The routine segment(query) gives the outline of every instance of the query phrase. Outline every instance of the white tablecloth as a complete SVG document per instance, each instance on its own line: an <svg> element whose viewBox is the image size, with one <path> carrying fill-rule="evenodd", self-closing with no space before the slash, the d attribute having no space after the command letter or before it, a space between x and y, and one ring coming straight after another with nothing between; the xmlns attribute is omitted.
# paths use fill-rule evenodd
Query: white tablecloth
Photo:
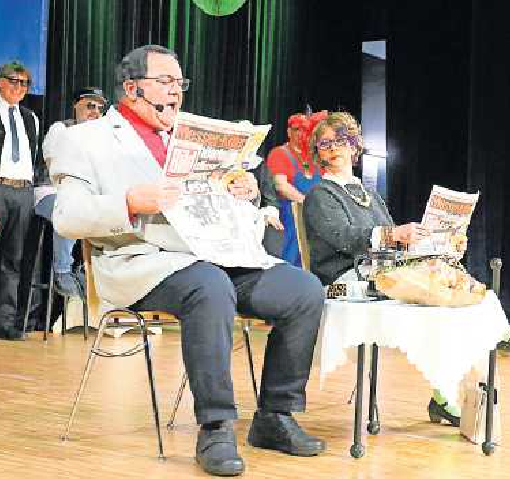
<svg viewBox="0 0 510 479"><path fill-rule="evenodd" d="M346 361L346 348L355 347L362 343L369 345L374 342L383 347L397 348L406 354L408 359L424 376L430 383L432 387L440 390L450 403L456 404L459 383L472 366L484 360L488 363L489 352L509 332L509 325L499 301L493 291L489 291L481 304L472 306L459 308L434 307L404 304L397 301L379 301L367 303L354 303L338 300L327 300L324 312L320 340L321 385L326 375ZM384 373L384 364L380 371Z"/></svg>

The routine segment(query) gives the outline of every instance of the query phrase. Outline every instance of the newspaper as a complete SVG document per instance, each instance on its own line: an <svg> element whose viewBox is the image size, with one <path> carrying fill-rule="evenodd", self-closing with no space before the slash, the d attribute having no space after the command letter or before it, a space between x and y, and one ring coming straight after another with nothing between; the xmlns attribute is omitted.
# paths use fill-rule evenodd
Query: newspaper
<svg viewBox="0 0 510 479"><path fill-rule="evenodd" d="M176 205L162 212L163 214L189 248L192 253L200 259L224 266L267 267L272 262L262 245L264 221L258 209L249 202L237 199L228 193L225 184L221 179L225 173L236 172L256 167L260 159L255 153L265 138L271 126L267 125L258 126L247 122L238 123L212 119L187 113L179 113L168 149L167 158L164 170L165 175L183 183L183 192Z"/></svg>
<svg viewBox="0 0 510 479"><path fill-rule="evenodd" d="M464 251L458 251L455 247L455 238L466 234L472 214L479 197L479 192L472 194L452 190L434 185L431 192L421 223L431 231L431 235L411 246L409 252L420 255L446 255L461 259Z"/></svg>
<svg viewBox="0 0 510 479"><path fill-rule="evenodd" d="M255 154L270 130L271 125L254 125L247 121L235 122L213 119L184 112L180 112L177 116L172 137L168 149L164 170L167 177L183 178L185 193L204 193L210 191L210 187L205 186L210 177L219 177L223 174L230 171L255 169L262 159Z"/></svg>

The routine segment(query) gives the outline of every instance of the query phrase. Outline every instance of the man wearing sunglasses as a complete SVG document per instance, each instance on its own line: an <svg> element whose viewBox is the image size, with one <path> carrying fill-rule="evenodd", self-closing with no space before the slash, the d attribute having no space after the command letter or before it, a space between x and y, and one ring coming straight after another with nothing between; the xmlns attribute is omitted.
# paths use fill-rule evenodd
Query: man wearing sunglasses
<svg viewBox="0 0 510 479"><path fill-rule="evenodd" d="M74 118L53 123L45 137L43 144L43 157L49 171L52 159L55 154L55 148L58 148L58 136L67 128L83 122L98 119L103 115L107 101L101 89L97 87L85 87L77 90L74 94L73 108ZM61 294L76 296L84 296L83 276L74 274L72 268L74 258L72 253L76 240L63 237L54 230L53 235L53 265L56 290ZM36 203L35 210L36 214L52 222L52 217L56 195L50 193Z"/></svg>
<svg viewBox="0 0 510 479"><path fill-rule="evenodd" d="M74 111L76 124L85 121L97 119L102 116L106 108L106 100L101 89L94 87L85 87L75 92L74 99Z"/></svg>
<svg viewBox="0 0 510 479"><path fill-rule="evenodd" d="M252 446L276 450L295 455L314 456L325 450L325 442L304 432L290 413L305 409L305 392L324 301L324 294L320 282L311 274L266 254L257 268L229 267L198 260L173 227L164 220L161 210L175 206L180 194L178 184L164 181L162 171L166 155L165 137L170 135L189 83L184 77L175 54L163 46L150 45L133 50L124 57L116 71L117 108L111 107L103 118L67 129L64 133L50 170L53 182L58 184L56 205L53 220L60 233L78 238L88 238L92 245L92 264L99 296L117 307L128 307L140 311L164 311L176 315L180 319L183 357L193 395L196 420L201 425L196 446L196 461L209 474L224 476L240 475L244 470L244 462L238 454L233 422L237 417L231 374L233 322L236 311L264 318L273 327L268 339L259 397L259 409L254 416L248 438ZM132 225L132 217L150 215L167 231L167 244L163 248L140 237ZM240 202L254 200L259 190L247 180L229 191Z"/></svg>
<svg viewBox="0 0 510 479"><path fill-rule="evenodd" d="M25 241L33 208L34 195L33 186L38 149L39 123L37 117L31 110L19 105L26 95L31 82L30 72L20 63L14 62L0 66L0 238L0 339L17 340L23 339L19 319L20 314L18 292L20 280L22 258Z"/></svg>

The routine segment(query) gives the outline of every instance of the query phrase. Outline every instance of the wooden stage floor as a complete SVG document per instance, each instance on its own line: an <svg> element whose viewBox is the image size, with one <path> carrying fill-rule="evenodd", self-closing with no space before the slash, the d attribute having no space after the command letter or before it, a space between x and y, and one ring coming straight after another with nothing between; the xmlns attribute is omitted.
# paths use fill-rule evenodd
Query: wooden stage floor
<svg viewBox="0 0 510 479"><path fill-rule="evenodd" d="M40 333L32 333L26 342L0 341L0 479L25 478L171 478L209 477L195 465L194 454L197 427L193 421L191 393L186 389L174 432L163 432L167 461L158 462L156 438L154 431L143 355L119 359L98 359L79 408L71 441L63 444L60 440L91 342L85 343L81 334L55 335L44 345ZM461 438L455 428L429 423L426 409L430 395L429 385L399 351L381 349L380 362L379 401L382 429L378 436L363 436L367 448L365 457L355 460L348 455L352 439L354 405L347 404L355 379L355 363L346 364L328 377L324 388L319 390L318 371L314 370L308 389L308 413L299 416L300 423L310 432L328 440L328 451L320 457L298 458L247 446L246 437L254 407L245 352L242 348L234 354L234 379L240 416L237 427L240 452L247 464L245 478L414 478L421 479L510 478L510 434L504 426L510 425L510 355L499 354L499 363L503 386L500 392L504 441L492 457L484 457L480 448ZM168 330L161 336L152 336L160 407L165 425L181 377L182 365L178 330ZM253 333L256 369L260 372L266 333L260 330ZM105 338L105 343L114 347L134 344L137 336L130 334L118 339ZM236 341L242 337L236 330Z"/></svg>

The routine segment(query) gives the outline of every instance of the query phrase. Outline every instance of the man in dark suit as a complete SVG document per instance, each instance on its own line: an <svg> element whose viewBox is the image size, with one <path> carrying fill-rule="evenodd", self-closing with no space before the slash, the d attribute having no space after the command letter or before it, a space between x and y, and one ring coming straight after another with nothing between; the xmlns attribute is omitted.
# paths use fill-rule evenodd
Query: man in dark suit
<svg viewBox="0 0 510 479"><path fill-rule="evenodd" d="M34 202L33 190L34 174L38 148L39 124L37 117L32 111L19 105L27 93L31 80L30 72L20 63L15 62L0 66L0 339L17 340L23 339L18 320L20 307L19 302L19 290L23 250Z"/></svg>

